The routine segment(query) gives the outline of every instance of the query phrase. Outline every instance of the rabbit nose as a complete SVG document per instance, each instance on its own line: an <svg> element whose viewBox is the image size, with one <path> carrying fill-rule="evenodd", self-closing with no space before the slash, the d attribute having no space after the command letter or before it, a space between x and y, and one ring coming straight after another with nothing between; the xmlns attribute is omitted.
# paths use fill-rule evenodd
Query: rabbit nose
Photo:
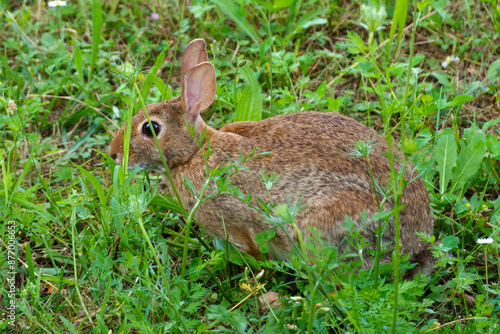
<svg viewBox="0 0 500 334"><path fill-rule="evenodd" d="M115 153L109 156L116 162L116 164L120 165L122 164L123 154L119 153Z"/></svg>

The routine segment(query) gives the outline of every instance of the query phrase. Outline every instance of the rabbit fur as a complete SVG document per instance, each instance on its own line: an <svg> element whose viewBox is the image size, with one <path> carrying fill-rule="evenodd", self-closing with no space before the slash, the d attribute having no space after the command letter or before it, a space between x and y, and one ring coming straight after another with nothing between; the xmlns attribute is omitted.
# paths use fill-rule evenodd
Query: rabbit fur
<svg viewBox="0 0 500 334"><path fill-rule="evenodd" d="M257 152L271 152L244 163L248 170L236 172L230 182L239 188L244 195L251 194L251 203L259 208L258 199L276 204L301 202L306 207L295 216L295 221L302 234L306 236L311 234L309 227L314 227L320 231L324 240L335 246L345 247L347 230L343 225L347 214L373 249L377 243L376 232L378 221L369 222L369 218L379 211L371 182L366 159L351 154L356 142L369 139L374 145L369 157L375 178L382 189L386 187L390 168L385 154L389 146L375 131L349 117L329 112L305 112L284 114L255 122L250 121L231 123L218 130L208 127L200 116L200 112L209 107L215 98L216 88L215 69L209 61L203 39L196 39L188 44L181 62L181 95L168 101L149 104L147 108L150 119L160 127L155 132L183 204L189 211L195 204L195 199L183 182L185 175L199 192L206 179L205 159L208 141L211 152L206 161L209 169L236 160L241 154L248 155L257 147ZM260 213L233 196L223 193L199 205L194 215L195 220L212 236L228 240L243 252L258 258L260 251L254 237L257 233L273 228ZM410 261L426 265L432 261L428 243L422 241L414 232L433 233L434 220L430 210L428 194L421 179L412 179L411 165L405 172L406 185L400 202L406 206L400 211L400 239L403 253L411 253ZM154 138L147 135L144 129L147 119L142 108L132 119L128 167L165 171ZM285 231L277 228L275 237L269 241L270 249L268 256L273 259L288 259L293 243ZM112 140L108 154L121 165L123 157L124 125ZM269 191L259 178L263 170L281 175ZM393 219L382 237L382 243L391 242L393 248L395 232ZM294 242L298 236L291 225L284 225ZM389 211L395 204L391 197L382 208ZM205 134L202 148L197 145L203 130ZM386 252L382 261L389 262L391 252ZM193 126L196 138L189 132L186 125ZM367 219L362 222L361 215L366 209ZM401 156L395 149L394 158L399 161Z"/></svg>

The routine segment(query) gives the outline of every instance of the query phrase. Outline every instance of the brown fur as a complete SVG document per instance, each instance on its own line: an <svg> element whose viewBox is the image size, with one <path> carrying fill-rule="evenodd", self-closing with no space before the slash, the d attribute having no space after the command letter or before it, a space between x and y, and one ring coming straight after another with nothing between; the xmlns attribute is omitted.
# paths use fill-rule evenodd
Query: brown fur
<svg viewBox="0 0 500 334"><path fill-rule="evenodd" d="M373 245L377 243L375 232L379 222L372 222L362 227L361 214L366 209L369 218L378 211L366 159L350 155L356 141L372 139L375 149L370 155L373 172L381 187L386 187L390 168L388 160L383 154L388 151L387 143L376 132L351 118L334 113L306 112L280 115L257 122L240 122L229 124L219 130L208 127L199 116L200 111L209 106L215 95L215 74L206 54L203 40L194 40L187 47L182 63L183 83L181 97L147 106L149 117L161 125L158 139L184 205L190 210L196 201L182 182L184 175L200 190L206 178L204 160L207 148L206 138L210 136L210 149L215 149L207 161L209 169L227 163L229 157L234 162L242 152L245 156L257 147L257 152L272 152L249 161L245 165L249 170L236 173L231 180L244 194L251 193L253 205L259 206L257 199L279 203L296 202L301 198L305 209L296 216L296 223L303 234L308 235L308 225L321 231L325 240L335 246L341 244L347 232L343 226L346 214L351 217L366 239ZM258 245L254 240L255 235L272 227L263 219L262 215L228 194L222 194L202 204L195 213L195 219L210 235L225 239L227 234L231 242L242 251L255 256L259 255ZM432 234L434 221L429 206L429 197L421 179L410 181L404 190L401 202L407 206L400 212L402 251L411 254L411 260L429 264L432 260L426 245L414 232ZM149 169L164 170L154 139L142 134L142 125L147 118L141 109L133 118L128 164L130 168L140 167ZM270 243L271 248L270 257L287 259L292 244L285 232L279 229L276 236ZM109 153L118 163L122 163L124 126L112 140ZM269 192L259 177L263 170L282 175ZM394 225L392 221L383 238L383 242L394 241ZM205 128L207 133L204 146L200 150L196 142ZM185 124L194 126L197 139L192 138ZM287 226L287 231L296 242L296 232ZM388 200L383 207L387 210L393 206L393 200ZM408 182L412 178L409 169L404 176ZM395 153L395 158L399 160L399 153Z"/></svg>

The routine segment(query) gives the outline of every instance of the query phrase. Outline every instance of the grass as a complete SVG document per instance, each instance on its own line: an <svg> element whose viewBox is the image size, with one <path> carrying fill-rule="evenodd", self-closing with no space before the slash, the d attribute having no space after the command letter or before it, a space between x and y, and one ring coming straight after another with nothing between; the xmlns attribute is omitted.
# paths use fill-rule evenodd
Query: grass
<svg viewBox="0 0 500 334"><path fill-rule="evenodd" d="M499 1L331 1L291 0L191 1L188 7L181 1L68 1L67 6L50 8L44 2L1 1L0 109L1 159L0 205L2 209L1 240L0 331L10 333L130 333L169 332L402 333L498 333L500 313L500 198L499 86L500 8ZM190 40L201 37L207 40L210 60L217 70L217 99L202 117L216 129L234 120L258 119L291 112L314 110L343 113L363 122L400 147L425 182L436 221L434 236L421 236L432 242L436 263L431 273L404 280L398 274L410 264L394 249L393 263L365 269L360 261L346 262L333 246L316 247L318 239L301 244L301 255L288 262L259 261L244 255L225 242L213 240L194 224L186 231L193 217L176 201L176 196L158 190L156 174L139 171L127 173L106 155L113 132L143 105L179 95L180 55ZM291 223L299 207L275 206L277 223ZM277 293L282 307L270 308L258 298L264 290ZM390 192L397 202L405 183L392 171ZM359 250L367 246L354 228L347 238ZM262 251L273 234L259 235ZM271 187L277 176L265 175L263 181ZM476 243L478 238L492 237L492 243ZM398 218L398 210L382 215ZM367 152L360 142L357 153Z"/></svg>

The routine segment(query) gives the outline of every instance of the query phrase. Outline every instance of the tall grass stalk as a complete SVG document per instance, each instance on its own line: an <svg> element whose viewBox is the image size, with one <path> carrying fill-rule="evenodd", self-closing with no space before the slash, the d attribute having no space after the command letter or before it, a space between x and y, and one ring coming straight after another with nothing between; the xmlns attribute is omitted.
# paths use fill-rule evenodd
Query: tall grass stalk
<svg viewBox="0 0 500 334"><path fill-rule="evenodd" d="M87 316L89 322L92 323L93 321L91 316L88 311L80 291L79 286L78 271L78 267L76 259L77 249L75 242L75 236L76 232L75 228L76 222L76 205L74 205L71 212L71 219L70 217L71 228L72 256L74 273L75 289L80 301L81 305ZM77 195L72 195L75 196Z"/></svg>
<svg viewBox="0 0 500 334"><path fill-rule="evenodd" d="M400 230L400 202L402 195L405 171L408 157L404 153L404 160L401 166L400 176L398 181L394 165L394 158L392 150L392 138L388 136L390 166L391 170L391 179L394 196L395 208L395 252L394 275L394 303L393 312L392 333L395 334L397 329L399 282L399 267L401 255ZM406 74L406 84L403 99L403 104L400 110L400 120L401 142L404 146L407 137L406 130L406 105L410 79L411 75L412 62L414 51L416 29L417 27L419 15L416 15L417 5L416 0L415 0L414 5L415 15L413 15L414 21L410 44L410 52L408 62L408 66ZM405 9L409 6L406 4Z"/></svg>
<svg viewBox="0 0 500 334"><path fill-rule="evenodd" d="M92 34L92 46L91 65L88 80L90 82L92 78L93 72L97 58L101 36L101 32L103 24L102 12L101 1L97 0L93 0L92 9L92 27L93 25Z"/></svg>

